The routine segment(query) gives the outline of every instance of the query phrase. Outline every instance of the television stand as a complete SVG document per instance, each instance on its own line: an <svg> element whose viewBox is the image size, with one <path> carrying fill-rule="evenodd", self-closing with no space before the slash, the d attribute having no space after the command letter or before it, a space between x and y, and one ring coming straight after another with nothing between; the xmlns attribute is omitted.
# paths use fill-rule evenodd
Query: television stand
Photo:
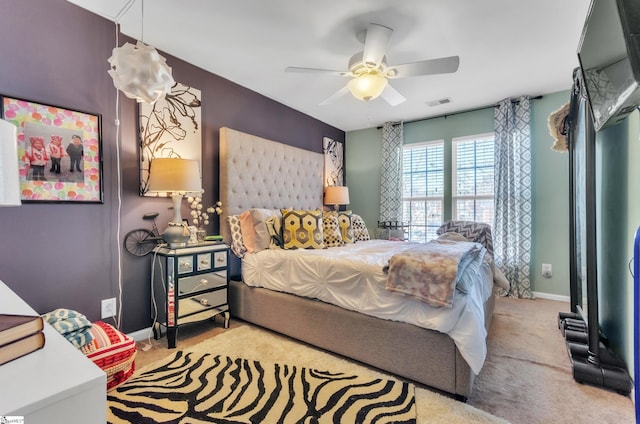
<svg viewBox="0 0 640 424"><path fill-rule="evenodd" d="M577 382L601 387L612 390L624 395L629 395L633 384L627 370L624 362L618 358L603 345L601 343L599 351L596 355L591 354L588 348L588 344L567 342L567 347L573 366L573 377Z"/></svg>

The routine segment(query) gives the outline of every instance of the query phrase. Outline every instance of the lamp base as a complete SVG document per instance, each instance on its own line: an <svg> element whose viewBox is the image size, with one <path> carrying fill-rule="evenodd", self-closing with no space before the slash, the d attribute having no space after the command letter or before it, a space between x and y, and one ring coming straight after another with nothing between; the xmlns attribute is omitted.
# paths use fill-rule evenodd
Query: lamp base
<svg viewBox="0 0 640 424"><path fill-rule="evenodd" d="M169 248L175 248L186 247L187 242L190 236L188 231L184 225L180 223L169 222L167 227L162 234L163 239L168 243Z"/></svg>

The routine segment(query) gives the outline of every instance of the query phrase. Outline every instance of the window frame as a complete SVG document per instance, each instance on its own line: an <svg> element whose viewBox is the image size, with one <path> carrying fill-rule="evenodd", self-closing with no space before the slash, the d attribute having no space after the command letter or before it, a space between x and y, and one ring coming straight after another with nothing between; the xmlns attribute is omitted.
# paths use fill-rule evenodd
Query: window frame
<svg viewBox="0 0 640 424"><path fill-rule="evenodd" d="M410 202L415 201L428 203L429 202L440 202L441 218L440 226L444 221L444 210L446 197L445 192L446 164L446 152L445 150L446 144L444 139L439 139L437 140L433 140L407 144L403 144L402 149L402 159L404 164L404 159L405 149L407 150L416 149L431 145L436 146L440 146L442 149L442 161L443 183L442 191L440 196L431 196L427 195L423 196L407 197L404 196L404 180L405 170L402 171L403 181L403 193L402 198L403 222L408 222L408 235L410 241L418 241L411 239L412 227L424 227L426 239L428 228L433 227L428 225L428 219L425 218L424 225L412 225L411 220L407 217L404 216L405 202ZM427 173L428 166L423 173ZM429 241L427 240L419 240L422 241Z"/></svg>
<svg viewBox="0 0 640 424"><path fill-rule="evenodd" d="M494 144L494 155L495 153L495 132L487 132L489 133L475 134L467 136L455 137L451 139L451 213L452 219L457 220L458 218L458 213L457 209L459 200L472 200L476 201L481 200L491 200L495 201L495 186L494 189L494 193L490 195L486 194L480 195L458 195L457 192L458 162L457 151L457 144L462 142L475 141L482 141L491 138ZM477 221L477 212L474 206L474 216L473 220ZM495 176L495 161L494 163L494 178ZM490 225L493 225L493 217L490 223ZM474 182L477 182L474 175ZM478 169L475 165L473 169ZM494 215L495 213L495 205L494 207Z"/></svg>

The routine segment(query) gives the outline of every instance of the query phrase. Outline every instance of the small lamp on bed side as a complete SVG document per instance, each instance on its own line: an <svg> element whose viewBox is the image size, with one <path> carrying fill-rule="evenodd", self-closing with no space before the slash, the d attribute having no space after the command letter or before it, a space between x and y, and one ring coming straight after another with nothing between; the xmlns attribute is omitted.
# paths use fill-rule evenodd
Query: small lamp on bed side
<svg viewBox="0 0 640 424"><path fill-rule="evenodd" d="M152 160L150 165L149 188L149 192L160 193L166 193L171 195L173 201L174 217L168 224L167 228L162 234L163 239L167 242L170 248L184 247L189 237L189 233L181 217L181 202L184 194L191 193L201 193L202 189L198 162L193 160L174 158L158 158Z"/></svg>
<svg viewBox="0 0 640 424"><path fill-rule="evenodd" d="M325 196L324 203L328 205L334 205L334 210L338 211L340 205L345 205L350 203L349 195L349 191L348 187L344 186L329 186L325 188Z"/></svg>

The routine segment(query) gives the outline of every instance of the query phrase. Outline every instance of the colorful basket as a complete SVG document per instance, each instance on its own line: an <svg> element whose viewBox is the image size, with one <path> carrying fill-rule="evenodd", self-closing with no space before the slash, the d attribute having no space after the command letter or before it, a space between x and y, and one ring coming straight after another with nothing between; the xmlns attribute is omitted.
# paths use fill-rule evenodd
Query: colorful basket
<svg viewBox="0 0 640 424"><path fill-rule="evenodd" d="M98 366L106 372L107 376L107 390L110 390L125 382L135 371L135 358L137 350L135 340L119 331L110 325L100 321L95 322L90 330L94 337L92 341L81 348L82 352Z"/></svg>

